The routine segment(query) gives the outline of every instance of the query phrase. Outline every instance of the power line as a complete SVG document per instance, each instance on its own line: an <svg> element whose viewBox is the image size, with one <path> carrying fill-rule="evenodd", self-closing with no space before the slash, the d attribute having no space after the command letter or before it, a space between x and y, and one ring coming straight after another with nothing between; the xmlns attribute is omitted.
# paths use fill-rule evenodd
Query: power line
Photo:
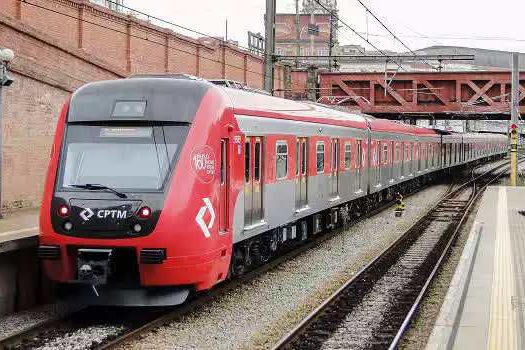
<svg viewBox="0 0 525 350"><path fill-rule="evenodd" d="M391 59L387 54L377 47L366 38L353 28L344 21L337 15L333 13L333 17L334 17L345 26L349 29L361 39L366 42L377 51L379 52L388 59L395 63L399 68L405 71L401 64L396 61ZM329 9L318 0L313 0L318 4L326 11L330 12L330 9ZM359 49L358 49L360 52L364 54L364 52Z"/></svg>
<svg viewBox="0 0 525 350"><path fill-rule="evenodd" d="M125 9L130 11L133 16L137 13L141 15L145 16L149 19L153 19L172 26L194 33L199 35L213 39L219 41L223 44L228 43L228 42L222 39L196 30L185 26L180 25L170 21L154 16L127 6L116 2L113 0L106 0L106 2ZM238 47L249 51L249 48L237 44Z"/></svg>
<svg viewBox="0 0 525 350"><path fill-rule="evenodd" d="M393 38L397 40L399 42L411 53L415 56L417 56L417 54L409 47L391 30L367 7L361 0L357 0L365 9L365 10L373 16L376 21L391 34ZM434 69L437 69L431 64L426 60L424 58L423 61L424 62L428 65Z"/></svg>
<svg viewBox="0 0 525 350"><path fill-rule="evenodd" d="M123 31L100 24L83 19L80 19L75 16L52 9L33 3L32 3L27 0L18 0L26 4L57 14L77 20L81 20L83 22L109 30L135 38L152 43L166 47L172 50L188 54L203 60L207 60L213 62L223 64L226 66L238 69L244 71L244 67L234 65L218 60L197 55L192 52L184 50L152 40ZM250 70L245 71L251 73L264 77L266 74Z"/></svg>
<svg viewBox="0 0 525 350"><path fill-rule="evenodd" d="M485 41L495 41L520 42L525 42L525 39L521 39L508 37L476 36L460 35L459 36L446 34L433 36L431 35L426 35L421 34L417 35L398 35L403 38L422 39L426 39L430 40L434 39L439 40L462 40ZM376 33L368 33L369 36L385 38L389 36ZM360 32L362 34L366 33Z"/></svg>

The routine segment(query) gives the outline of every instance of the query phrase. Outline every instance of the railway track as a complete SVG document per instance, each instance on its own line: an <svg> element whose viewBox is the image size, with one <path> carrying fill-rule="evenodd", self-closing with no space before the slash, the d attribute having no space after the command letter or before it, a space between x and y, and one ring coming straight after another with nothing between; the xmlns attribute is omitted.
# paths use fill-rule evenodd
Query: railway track
<svg viewBox="0 0 525 350"><path fill-rule="evenodd" d="M57 338L70 338L81 329L100 330L107 335L105 339L98 339L94 337L86 348L99 350L112 348L134 337L180 318L217 297L271 270L283 262L293 258L309 250L340 233L345 228L340 228L316 237L312 240L278 257L266 264L234 280L228 281L207 292L200 294L181 306L164 309L160 312L156 309L111 308L89 307L74 312L62 318L48 321L5 337L0 336L0 349L33 349L47 344L47 342ZM393 202L382 205L351 223L355 224L393 206ZM416 190L407 197L425 188L426 186ZM108 332L108 328L112 328L114 332ZM126 320L131 317L131 321Z"/></svg>
<svg viewBox="0 0 525 350"><path fill-rule="evenodd" d="M193 311L217 297L271 270L283 262L301 254L340 233L343 227L327 233L280 256L268 263L238 278L224 283L212 290L198 295L183 305L159 311L159 309L119 309L89 308L78 311L64 318L47 322L4 338L0 338L0 349L30 349L45 345L47 341L56 338L71 337L83 329L100 330L107 333L106 337L98 339L93 338L88 348L93 349L110 349L144 333L183 317ZM359 222L393 206L392 201L377 208L351 223L353 224ZM423 187L412 192L415 193L423 189ZM108 332L108 328L112 328L113 332Z"/></svg>
<svg viewBox="0 0 525 350"><path fill-rule="evenodd" d="M349 348L356 349L383 348L396 349L399 343L415 315L419 305L432 281L469 214L472 206L486 187L504 175L509 167L508 163L503 163L473 178L456 188L452 185L442 199L401 237L366 266L327 299L275 345L273 349L320 349Z"/></svg>

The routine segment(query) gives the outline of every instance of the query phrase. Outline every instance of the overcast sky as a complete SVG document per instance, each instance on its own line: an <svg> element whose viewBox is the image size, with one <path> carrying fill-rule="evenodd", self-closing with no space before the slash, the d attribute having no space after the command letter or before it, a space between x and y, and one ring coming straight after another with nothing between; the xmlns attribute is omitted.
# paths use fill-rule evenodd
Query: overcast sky
<svg viewBox="0 0 525 350"><path fill-rule="evenodd" d="M410 0L361 0L396 33L412 50L434 45L453 45L512 51L525 52L525 24L522 19L525 12L525 0L501 0L497 1L477 0L446 0L432 1ZM125 5L178 24L215 36L225 36L225 20L228 19L228 38L240 41L240 45L247 46L247 30L264 33L263 17L265 10L265 0L124 0ZM339 0L340 18L365 36L368 28L369 40L379 48L397 51L406 51L400 43L395 41L364 9L356 0ZM342 44L360 44L368 50L374 50L342 24L339 39ZM295 8L295 0L277 0L277 12L293 12ZM189 34L179 29L178 31Z"/></svg>

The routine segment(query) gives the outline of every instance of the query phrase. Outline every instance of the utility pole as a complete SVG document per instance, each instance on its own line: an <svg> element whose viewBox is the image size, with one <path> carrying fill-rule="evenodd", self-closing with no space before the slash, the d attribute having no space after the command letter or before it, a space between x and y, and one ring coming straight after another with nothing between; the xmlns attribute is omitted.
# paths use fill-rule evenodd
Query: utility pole
<svg viewBox="0 0 525 350"><path fill-rule="evenodd" d="M295 19L296 39L296 56L301 56L300 46L301 48L300 41L300 36L301 30L300 23L299 2L299 0L295 0L295 6L296 10ZM297 68L299 68L299 59L300 58L296 57L295 62L296 69Z"/></svg>
<svg viewBox="0 0 525 350"><path fill-rule="evenodd" d="M332 70L332 59L333 39L333 12L331 9L330 13L329 26L330 24L329 41L329 60L328 62L329 72L333 71Z"/></svg>
<svg viewBox="0 0 525 350"><path fill-rule="evenodd" d="M511 106L510 135L510 149L511 165L511 169L510 186L517 186L517 151L519 130L518 126L519 108L519 58L518 53L512 53L512 83Z"/></svg>
<svg viewBox="0 0 525 350"><path fill-rule="evenodd" d="M314 56L315 55L314 50L314 36L313 31L310 35L310 55ZM315 20L314 9L313 5L311 9L310 19L310 23L313 27L315 24Z"/></svg>
<svg viewBox="0 0 525 350"><path fill-rule="evenodd" d="M0 48L0 219L3 218L2 211L2 180L3 170L2 166L3 162L3 108L2 92L3 88L11 85L13 81L7 73L7 67L14 57L14 54L12 50L4 48L5 49Z"/></svg>
<svg viewBox="0 0 525 350"><path fill-rule="evenodd" d="M226 17L225 24L225 41L227 44L228 40L228 20Z"/></svg>
<svg viewBox="0 0 525 350"><path fill-rule="evenodd" d="M264 89L269 92L273 95L274 79L274 62L275 40L275 26L276 4L276 0L266 0L265 30L265 35L266 41L265 48L266 46L265 55L265 62Z"/></svg>

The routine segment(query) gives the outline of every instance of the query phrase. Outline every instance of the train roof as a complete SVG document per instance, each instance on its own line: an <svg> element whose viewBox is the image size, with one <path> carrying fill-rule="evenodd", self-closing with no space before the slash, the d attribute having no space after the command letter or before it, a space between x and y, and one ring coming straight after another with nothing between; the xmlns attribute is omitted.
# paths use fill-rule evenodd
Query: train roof
<svg viewBox="0 0 525 350"><path fill-rule="evenodd" d="M236 89L217 87L226 93L231 100L234 111L237 114L279 119L285 119L350 127L364 129L368 129L367 119L364 115L352 113L347 113L322 106L318 104L295 101L277 97L258 94Z"/></svg>
<svg viewBox="0 0 525 350"><path fill-rule="evenodd" d="M374 119L370 120L370 122L372 131L385 132L390 132L423 136L438 136L441 134L433 129L426 128L390 120L382 119Z"/></svg>
<svg viewBox="0 0 525 350"><path fill-rule="evenodd" d="M364 114L341 111L315 103L289 100L277 97L255 94L240 90L219 87L230 97L235 113L239 114L272 118L297 120L301 121L343 126L364 129L370 127L372 131L397 133L424 136L437 136L440 134L432 129L423 128L398 122L375 118Z"/></svg>
<svg viewBox="0 0 525 350"><path fill-rule="evenodd" d="M315 103L295 101L242 90L217 86L202 79L178 75L145 75L124 79L89 83L78 89L72 96L68 121L93 121L102 118L96 116L112 116L114 112L115 101L129 101L142 100L147 101L148 108L153 120L173 120L174 116L172 112L177 111L176 120L191 123L200 104L206 93L213 89L223 96L226 104L237 114L267 118L284 119L341 126L376 131L422 136L435 136L440 134L434 130L376 118L362 114L342 111Z"/></svg>

